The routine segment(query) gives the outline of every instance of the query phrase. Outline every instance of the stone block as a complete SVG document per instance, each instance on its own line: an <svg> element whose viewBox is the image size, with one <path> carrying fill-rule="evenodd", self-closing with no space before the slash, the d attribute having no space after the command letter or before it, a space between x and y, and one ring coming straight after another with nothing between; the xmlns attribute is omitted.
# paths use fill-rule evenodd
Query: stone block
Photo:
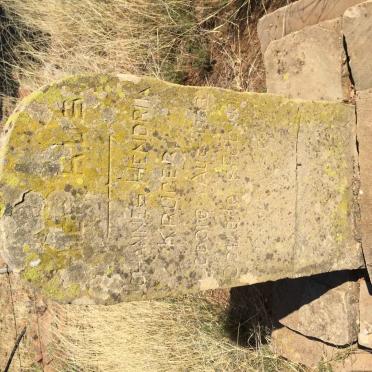
<svg viewBox="0 0 372 372"><path fill-rule="evenodd" d="M258 24L258 35L260 40L262 53L264 53L271 42L279 39L293 32L298 31L308 26L314 25L324 21L342 16L346 9L356 4L363 2L363 0L301 0L292 3L273 12L268 14L261 18Z"/></svg>
<svg viewBox="0 0 372 372"><path fill-rule="evenodd" d="M341 18L329 20L293 33L271 43L264 54L264 59L266 74L266 83L268 92L287 96L293 98L298 98L316 100L335 100L339 101L348 100L350 96L350 82L343 42L341 27Z"/></svg>
<svg viewBox="0 0 372 372"><path fill-rule="evenodd" d="M333 359L338 354L340 350L335 347L316 340L308 338L285 327L284 327L273 330L271 338L271 347L273 352L293 362L302 364L310 368L316 368L319 364Z"/></svg>
<svg viewBox="0 0 372 372"><path fill-rule="evenodd" d="M332 370L336 372L372 372L372 353L364 350L355 350L355 351L345 358L344 358L337 362L332 362Z"/></svg>
<svg viewBox="0 0 372 372"><path fill-rule="evenodd" d="M343 30L345 37L351 70L356 90L363 90L372 88L372 76L371 72L372 68L372 50L371 46L372 34L372 1L365 1L346 10L343 17Z"/></svg>
<svg viewBox="0 0 372 372"><path fill-rule="evenodd" d="M356 101L357 119L358 117L357 133L359 153L360 183L360 198L361 220L361 226L362 244L365 262L370 278L372 278L372 192L372 159L371 155L372 141L372 89L357 92Z"/></svg>
<svg viewBox="0 0 372 372"><path fill-rule="evenodd" d="M360 329L358 337L358 343L362 346L367 348L372 349L372 288L371 283L364 278L360 280L360 296L359 300L360 322Z"/></svg>
<svg viewBox="0 0 372 372"><path fill-rule="evenodd" d="M68 79L48 86L28 97L8 120L2 141L0 184L2 245L0 251L7 263L35 288L40 288L45 296L63 302L71 301L109 303L177 294L222 287L228 287L363 266L360 245L355 237L354 219L355 199L353 192L356 149L354 108L345 104L293 101L278 96L235 92L220 89L178 86L153 79L128 76L95 75Z"/></svg>
<svg viewBox="0 0 372 372"><path fill-rule="evenodd" d="M275 282L273 289L273 311L275 320L293 330L306 336L316 338L328 343L341 346L351 344L357 341L359 326L359 309L358 305L359 295L359 285L357 281L353 280L348 273L338 272L291 280L286 280Z"/></svg>

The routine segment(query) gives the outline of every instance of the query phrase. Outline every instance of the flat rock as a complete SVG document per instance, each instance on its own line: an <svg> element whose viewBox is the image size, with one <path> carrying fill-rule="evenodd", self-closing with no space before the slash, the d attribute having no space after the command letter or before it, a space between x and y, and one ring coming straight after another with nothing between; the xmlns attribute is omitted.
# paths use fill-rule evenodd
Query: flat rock
<svg viewBox="0 0 372 372"><path fill-rule="evenodd" d="M332 362L333 371L340 372L372 372L372 353L361 349L355 351L345 358L343 358L339 361Z"/></svg>
<svg viewBox="0 0 372 372"><path fill-rule="evenodd" d="M324 363L336 357L340 350L335 347L313 339L308 338L285 327L284 327L273 330L271 338L271 347L273 352L293 362L302 364L308 367L313 368L318 367L320 363Z"/></svg>
<svg viewBox="0 0 372 372"><path fill-rule="evenodd" d="M340 272L290 280L286 280L275 282L273 289L273 310L275 319L283 325L293 330L306 336L315 338L334 345L347 345L357 341L359 329L359 286L358 282L352 279L349 273Z"/></svg>
<svg viewBox="0 0 372 372"><path fill-rule="evenodd" d="M362 346L367 348L372 349L372 287L370 282L369 282L364 278L360 280L360 296L359 300L360 322L360 329L358 337L358 343Z"/></svg>
<svg viewBox="0 0 372 372"><path fill-rule="evenodd" d="M11 268L35 288L40 288L45 296L62 302L109 303L254 283L336 270L357 268L363 265L360 246L355 235L354 221L356 205L353 190L355 183L354 171L356 148L354 107L336 103L293 101L277 96L233 92L220 89L177 86L149 78L97 75L73 78L50 85L26 98L7 122L2 139L0 185L1 207L1 255Z"/></svg>
<svg viewBox="0 0 372 372"><path fill-rule="evenodd" d="M333 20L320 23L290 34L278 40L272 42L265 51L264 57L267 91L271 93L279 94L294 98L325 100L348 100L350 95L350 81L346 61L346 55L344 49L341 28L341 17Z"/></svg>
<svg viewBox="0 0 372 372"><path fill-rule="evenodd" d="M372 160L371 156L372 138L372 89L357 92L356 103L358 123L357 128L357 133L359 148L359 156L360 178L361 185L360 190L361 226L362 242L364 257L369 275L372 279L372 192Z"/></svg>
<svg viewBox="0 0 372 372"><path fill-rule="evenodd" d="M370 42L372 38L372 1L365 1L346 10L343 17L343 31L345 36L350 65L352 74L356 89L361 90L372 88L372 77L371 73L372 65L372 51Z"/></svg>
<svg viewBox="0 0 372 372"><path fill-rule="evenodd" d="M258 35L260 40L262 53L264 53L271 42L279 39L293 32L298 31L308 26L314 25L324 21L342 16L346 9L356 4L363 2L363 0L301 0L292 3L273 12L266 15L259 20L258 27Z"/></svg>

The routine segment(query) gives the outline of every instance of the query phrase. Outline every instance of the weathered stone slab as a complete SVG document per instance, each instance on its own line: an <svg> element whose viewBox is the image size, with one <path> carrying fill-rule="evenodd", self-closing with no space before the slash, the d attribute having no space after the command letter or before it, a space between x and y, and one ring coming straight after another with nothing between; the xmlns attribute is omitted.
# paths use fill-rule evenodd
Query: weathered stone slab
<svg viewBox="0 0 372 372"><path fill-rule="evenodd" d="M315 370L326 368L328 370L340 372L371 372L372 360L372 353L364 350L358 349L354 346L346 348L338 348L320 341L306 337L287 328L285 327L273 330L271 341L271 347L274 352L294 362L302 364Z"/></svg>
<svg viewBox="0 0 372 372"><path fill-rule="evenodd" d="M349 100L351 87L344 48L341 27L341 18L336 18L295 32L271 43L264 54L264 59L266 74L266 84L268 92L287 96L293 98L328 100L336 100L340 101Z"/></svg>
<svg viewBox="0 0 372 372"><path fill-rule="evenodd" d="M371 156L372 136L372 89L357 92L356 103L358 123L357 128L357 133L359 148L359 161L361 185L360 192L361 224L361 228L363 252L366 265L370 278L372 278L372 185L372 160Z"/></svg>
<svg viewBox="0 0 372 372"><path fill-rule="evenodd" d="M372 31L372 1L366 1L359 4L346 10L343 17L343 30L346 41L350 65L356 89L361 90L372 88L372 76L371 72L372 68L372 51L371 47Z"/></svg>
<svg viewBox="0 0 372 372"><path fill-rule="evenodd" d="M360 280L360 296L359 300L360 322L360 330L358 338L358 343L364 347L372 349L372 285L364 278Z"/></svg>
<svg viewBox="0 0 372 372"><path fill-rule="evenodd" d="M340 351L337 347L329 345L317 340L308 338L285 327L284 327L273 330L271 338L271 347L274 353L278 354L291 361L302 364L308 367L313 368L318 367L320 363L329 361L335 358Z"/></svg>
<svg viewBox="0 0 372 372"><path fill-rule="evenodd" d="M360 247L354 236L354 206L353 183L355 155L355 120L353 107L335 103L292 101L276 96L232 92L214 88L181 87L152 79L129 76L98 76L72 78L49 86L29 97L8 121L3 139L1 182L2 213L1 222L2 240L1 254L12 269L20 272L23 278L42 290L45 295L60 301L96 302L107 303L221 287L233 286L362 266Z"/></svg>
<svg viewBox="0 0 372 372"><path fill-rule="evenodd" d="M324 21L342 16L346 9L356 4L363 2L363 0L300 0L279 9L261 18L258 24L258 35L260 40L262 53L264 53L271 42L279 39L293 32L298 31L308 26L314 25Z"/></svg>
<svg viewBox="0 0 372 372"><path fill-rule="evenodd" d="M336 361L332 364L333 371L342 372L372 372L372 353L364 350L358 349L353 352L345 358L339 358L342 360Z"/></svg>
<svg viewBox="0 0 372 372"><path fill-rule="evenodd" d="M273 289L273 311L275 319L287 327L306 336L319 339L330 344L342 346L356 342L359 330L359 284L352 275L346 272L338 272L291 280L286 280L275 282Z"/></svg>

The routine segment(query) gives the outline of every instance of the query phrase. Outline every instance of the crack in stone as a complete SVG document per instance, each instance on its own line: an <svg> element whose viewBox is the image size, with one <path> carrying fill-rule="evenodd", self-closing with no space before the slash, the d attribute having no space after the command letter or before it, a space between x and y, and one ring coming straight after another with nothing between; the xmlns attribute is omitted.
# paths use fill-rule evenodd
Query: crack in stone
<svg viewBox="0 0 372 372"><path fill-rule="evenodd" d="M108 172L107 187L108 185L107 192L107 238L109 237L110 233L110 211L111 191L111 177L112 169L111 165L112 151L111 145L112 141L111 133L108 139Z"/></svg>
<svg viewBox="0 0 372 372"><path fill-rule="evenodd" d="M350 57L348 51L347 41L344 35L342 40L345 56L345 63L347 68L348 74L349 79L352 86L352 95L350 98L350 102L354 105L355 123L354 121L355 133L355 148L356 152L353 166L354 172L352 184L353 192L353 210L354 230L354 234L355 240L361 244L361 248L367 270L369 273L368 264L364 252L362 239L361 224L361 206L359 200L359 194L361 186L360 183L360 177L361 173L359 157L360 157L360 145L358 135L358 113L356 99L356 94L355 83L350 62Z"/></svg>
<svg viewBox="0 0 372 372"><path fill-rule="evenodd" d="M292 262L293 268L292 272L295 272L295 268L296 262L295 263L297 245L298 231L298 175L298 169L301 165L299 162L299 158L298 154L299 148L299 141L301 122L301 117L300 110L298 107L297 114L298 118L297 127L296 137L295 152L295 218L294 225L295 223L294 230L294 241L292 255Z"/></svg>
<svg viewBox="0 0 372 372"><path fill-rule="evenodd" d="M20 200L13 205L13 209L14 208L23 203L24 203L25 199L25 196L31 192L31 190L26 190L26 191L22 193Z"/></svg>
<svg viewBox="0 0 372 372"><path fill-rule="evenodd" d="M347 67L349 78L353 88L353 89L355 93L355 82L353 76L351 67L350 62L350 58L348 52L347 44L345 36L343 36L343 40L342 41L343 47L345 54L345 62Z"/></svg>

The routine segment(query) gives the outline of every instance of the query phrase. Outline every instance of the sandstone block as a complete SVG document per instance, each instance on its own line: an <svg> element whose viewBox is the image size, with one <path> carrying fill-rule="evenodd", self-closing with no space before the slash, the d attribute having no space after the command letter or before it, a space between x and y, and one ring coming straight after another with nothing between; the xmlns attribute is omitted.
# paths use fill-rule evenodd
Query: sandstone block
<svg viewBox="0 0 372 372"><path fill-rule="evenodd" d="M361 185L360 190L361 225L362 242L364 257L369 275L372 279L372 202L372 160L371 156L372 138L372 123L371 119L372 115L372 89L357 92L356 103L358 122L357 129L357 133L359 148L359 156L360 178Z"/></svg>
<svg viewBox="0 0 372 372"><path fill-rule="evenodd" d="M326 21L291 34L272 42L265 52L264 57L267 91L271 93L279 94L294 98L325 100L348 100L350 95L350 84L341 30L341 18L330 21Z"/></svg>
<svg viewBox="0 0 372 372"><path fill-rule="evenodd" d="M358 343L362 346L367 348L372 349L372 287L370 283L365 279L360 279L360 296L359 300L360 322L360 329L358 337Z"/></svg>
<svg viewBox="0 0 372 372"><path fill-rule="evenodd" d="M272 332L271 341L271 347L274 353L278 354L291 361L302 364L308 367L313 368L317 367L321 362L325 362L331 360L339 353L339 349L335 347L313 339L308 338L285 327L276 329Z"/></svg>
<svg viewBox="0 0 372 372"><path fill-rule="evenodd" d="M343 17L343 31L345 36L350 65L352 74L356 89L361 90L372 88L372 76L371 72L372 66L372 51L371 47L372 31L372 1L365 1L346 10Z"/></svg>
<svg viewBox="0 0 372 372"><path fill-rule="evenodd" d="M271 42L279 39L293 32L298 31L308 26L314 25L324 21L342 16L346 9L356 4L363 2L363 0L300 0L279 9L261 18L258 24L258 35L260 40L262 53L264 53Z"/></svg>
<svg viewBox="0 0 372 372"><path fill-rule="evenodd" d="M359 326L359 309L358 305L359 295L359 286L357 281L352 281L349 274L345 273L332 273L312 277L281 281L274 283L273 292L273 310L275 319L287 327L306 336L313 337L334 345L347 345L357 341Z"/></svg>
<svg viewBox="0 0 372 372"><path fill-rule="evenodd" d="M149 78L100 75L74 78L53 84L27 98L9 119L2 140L0 184L2 245L0 251L5 261L29 283L42 290L45 296L64 302L74 301L108 303L247 284L336 270L360 267L362 263L360 246L355 238L354 219L355 199L353 192L356 147L354 110L352 106L334 103L292 101L276 96L233 92L219 89L177 86Z"/></svg>
<svg viewBox="0 0 372 372"><path fill-rule="evenodd" d="M337 362L332 363L333 371L340 372L372 372L372 353L364 350L360 350L356 350L347 357Z"/></svg>

